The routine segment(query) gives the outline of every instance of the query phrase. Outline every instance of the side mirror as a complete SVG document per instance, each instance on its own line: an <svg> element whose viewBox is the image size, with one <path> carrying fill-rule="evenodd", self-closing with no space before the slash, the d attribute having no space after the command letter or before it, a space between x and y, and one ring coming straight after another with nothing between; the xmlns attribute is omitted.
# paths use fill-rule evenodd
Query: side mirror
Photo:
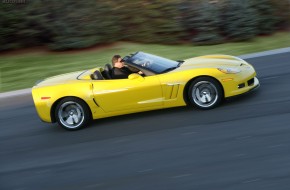
<svg viewBox="0 0 290 190"><path fill-rule="evenodd" d="M132 75L131 73L128 77L128 79L132 80L136 80L143 81L144 79L141 75L134 73Z"/></svg>

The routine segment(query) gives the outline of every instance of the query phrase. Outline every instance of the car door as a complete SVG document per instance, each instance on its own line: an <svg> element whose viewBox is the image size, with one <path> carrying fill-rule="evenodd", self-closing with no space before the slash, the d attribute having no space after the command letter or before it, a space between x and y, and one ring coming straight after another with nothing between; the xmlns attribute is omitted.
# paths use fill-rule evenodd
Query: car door
<svg viewBox="0 0 290 190"><path fill-rule="evenodd" d="M162 93L160 82L157 76L153 76L143 77L137 74L131 74L128 79L99 80L93 82L93 92L96 102L105 112L122 111L126 110L143 109L148 109L148 107L162 107L163 104Z"/></svg>

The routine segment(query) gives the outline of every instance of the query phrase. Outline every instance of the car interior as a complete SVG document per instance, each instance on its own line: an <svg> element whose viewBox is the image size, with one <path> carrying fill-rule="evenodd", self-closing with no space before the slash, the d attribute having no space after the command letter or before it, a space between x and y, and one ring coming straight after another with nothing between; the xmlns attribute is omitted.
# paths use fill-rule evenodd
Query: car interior
<svg viewBox="0 0 290 190"><path fill-rule="evenodd" d="M90 76L92 80L108 80L113 79L112 76L112 65L107 63L108 64L105 64L104 68L100 68L100 70L95 70ZM131 66L125 65L128 66L130 70L134 72L138 72L140 70L138 69L137 69ZM144 76L146 75L141 75Z"/></svg>
<svg viewBox="0 0 290 190"><path fill-rule="evenodd" d="M100 68L100 70L95 70L94 73L93 72L90 76L92 80L105 80L112 79L111 75L112 71L112 66L109 64L105 64L104 68Z"/></svg>

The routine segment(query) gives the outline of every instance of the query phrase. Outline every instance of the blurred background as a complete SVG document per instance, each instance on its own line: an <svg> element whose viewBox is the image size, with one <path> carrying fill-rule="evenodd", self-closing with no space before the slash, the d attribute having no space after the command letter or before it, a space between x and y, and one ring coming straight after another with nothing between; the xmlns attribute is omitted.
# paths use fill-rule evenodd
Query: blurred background
<svg viewBox="0 0 290 190"><path fill-rule="evenodd" d="M172 55L168 58L177 59L197 55L202 53L182 54L185 50L177 48L161 52L159 51L171 45L187 47L214 45L235 42L255 42L256 37L269 36L278 33L284 33L280 41L284 42L289 36L290 0L165 0L142 0L138 1L128 0L86 1L32 0L3 0L0 4L0 44L0 76L1 92L29 87L41 76L48 76L66 71L67 65L71 65L71 70L80 69L94 65L103 65L110 60L112 53L126 53L132 50L137 51L145 49L163 56ZM74 59L68 59L64 56L46 55L20 57L16 54L10 54L11 50L20 50L35 47L34 51L39 53L40 47L46 51L63 51L97 47L106 47L109 46L109 52L102 52L97 55L84 55L79 57L69 56ZM25 79L16 84L11 76L16 77L21 73L27 73L22 70L30 72ZM249 50L236 52L225 51L220 53L236 54L251 52L246 44L241 43L237 45ZM201 49L203 53L219 53L215 51L206 51L209 49ZM264 44L260 46L272 49L271 45ZM128 42L120 46L114 42ZM151 46L147 44L157 44L165 46ZM284 46L275 44L273 48ZM219 49L223 46L217 46L212 49ZM131 46L137 44L145 44L141 46ZM253 51L261 50L255 47ZM85 61L85 66L79 63ZM272 44L274 40L267 44ZM110 49L112 44L114 49ZM230 46L229 50L234 49Z"/></svg>
<svg viewBox="0 0 290 190"><path fill-rule="evenodd" d="M123 0L93 1L25 0L4 0L1 4L0 10L1 26L0 31L1 51L34 46L44 45L53 50L63 50L84 48L100 44L123 40L138 42L149 43L180 44L180 43L211 44L221 43L234 40L234 41L249 40L258 35L268 35L273 33L278 30L286 30L290 19L289 0L165 0L143 0L137 1Z"/></svg>

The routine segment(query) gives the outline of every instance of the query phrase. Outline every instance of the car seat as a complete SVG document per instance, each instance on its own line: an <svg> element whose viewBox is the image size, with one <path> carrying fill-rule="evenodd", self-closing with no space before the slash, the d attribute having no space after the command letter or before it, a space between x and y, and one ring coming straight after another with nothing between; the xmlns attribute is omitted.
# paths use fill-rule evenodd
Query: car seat
<svg viewBox="0 0 290 190"><path fill-rule="evenodd" d="M112 68L111 64L105 64L104 69L104 71L102 73L106 79L112 79Z"/></svg>
<svg viewBox="0 0 290 190"><path fill-rule="evenodd" d="M90 75L91 79L94 80L103 80L104 78L99 70L95 70L97 71L94 71L94 73Z"/></svg>

